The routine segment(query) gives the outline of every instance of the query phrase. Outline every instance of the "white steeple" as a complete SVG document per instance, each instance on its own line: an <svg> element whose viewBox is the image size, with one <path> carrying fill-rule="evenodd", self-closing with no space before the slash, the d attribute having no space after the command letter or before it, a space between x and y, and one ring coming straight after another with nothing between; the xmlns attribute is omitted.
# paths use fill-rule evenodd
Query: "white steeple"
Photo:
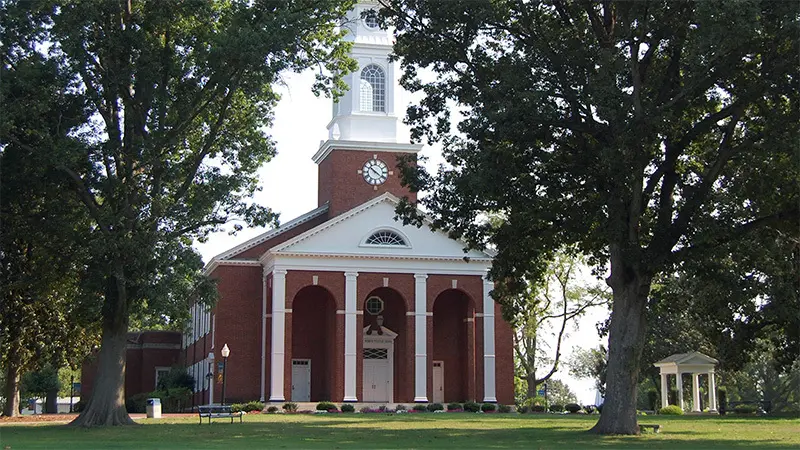
<svg viewBox="0 0 800 450"><path fill-rule="evenodd" d="M329 140L357 141L392 143L398 143L398 119L396 111L396 95L399 90L397 85L398 75L398 64L389 61L389 55L392 51L393 37L391 30L383 30L378 26L376 17L368 12L378 10L379 6L378 2L361 0L347 15L347 21L344 27L349 31L345 39L353 42L351 56L358 61L359 68L345 78L350 90L333 105L333 117L327 127L329 131Z"/></svg>

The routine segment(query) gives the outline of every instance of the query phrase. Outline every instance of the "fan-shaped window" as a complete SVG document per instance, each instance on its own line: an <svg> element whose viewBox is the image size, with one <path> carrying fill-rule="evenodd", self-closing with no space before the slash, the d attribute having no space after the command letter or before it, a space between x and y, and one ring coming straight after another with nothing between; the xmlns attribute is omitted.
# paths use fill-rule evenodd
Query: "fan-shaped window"
<svg viewBox="0 0 800 450"><path fill-rule="evenodd" d="M360 107L362 111L377 112L385 112L385 98L386 94L385 83L385 73L383 69L376 65L372 64L367 66L361 71L360 86Z"/></svg>
<svg viewBox="0 0 800 450"><path fill-rule="evenodd" d="M383 230L373 233L365 242L366 244L371 245L394 246L406 246L408 245L402 236L394 232L387 230Z"/></svg>

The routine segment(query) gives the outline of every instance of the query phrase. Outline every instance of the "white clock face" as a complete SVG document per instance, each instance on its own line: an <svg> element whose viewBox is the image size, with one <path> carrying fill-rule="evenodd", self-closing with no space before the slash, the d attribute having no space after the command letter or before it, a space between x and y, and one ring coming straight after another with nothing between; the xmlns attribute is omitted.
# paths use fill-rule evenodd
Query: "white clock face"
<svg viewBox="0 0 800 450"><path fill-rule="evenodd" d="M363 167L362 172L364 178L367 183L371 185L378 185L382 184L387 180L388 174L388 166L382 161L377 159L373 159L366 162Z"/></svg>

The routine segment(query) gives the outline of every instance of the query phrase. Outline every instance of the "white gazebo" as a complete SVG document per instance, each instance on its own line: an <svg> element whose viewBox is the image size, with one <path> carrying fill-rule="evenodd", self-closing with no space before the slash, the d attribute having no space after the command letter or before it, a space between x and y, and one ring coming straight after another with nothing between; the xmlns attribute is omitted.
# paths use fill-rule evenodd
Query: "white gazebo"
<svg viewBox="0 0 800 450"><path fill-rule="evenodd" d="M661 382L661 391L662 407L666 407L668 403L668 375L675 375L678 400L678 406L683 409L684 405L681 374L686 373L691 373L693 377L692 391L693 395L692 412L701 412L700 405L699 376L703 374L708 375L709 399L709 412L717 412L717 405L714 368L719 361L696 351L687 353L674 354L655 363L654 366L660 368Z"/></svg>

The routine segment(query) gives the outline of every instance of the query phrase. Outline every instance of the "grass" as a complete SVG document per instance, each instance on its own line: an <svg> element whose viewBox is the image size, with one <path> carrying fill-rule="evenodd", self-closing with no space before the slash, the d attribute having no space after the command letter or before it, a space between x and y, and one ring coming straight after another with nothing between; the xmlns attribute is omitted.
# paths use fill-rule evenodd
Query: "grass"
<svg viewBox="0 0 800 450"><path fill-rule="evenodd" d="M139 421L143 426L97 429L73 429L60 424L0 425L0 449L150 449L194 448L201 449L279 448L447 448L606 449L735 449L740 448L779 449L800 448L800 419L745 417L685 416L681 417L653 416L642 418L641 423L658 423L662 425L662 433L637 436L597 436L585 432L595 423L597 416L497 415L466 414L357 415L353 414L321 415L247 415L243 424L221 422L199 425L196 419L182 418L147 419Z"/></svg>

